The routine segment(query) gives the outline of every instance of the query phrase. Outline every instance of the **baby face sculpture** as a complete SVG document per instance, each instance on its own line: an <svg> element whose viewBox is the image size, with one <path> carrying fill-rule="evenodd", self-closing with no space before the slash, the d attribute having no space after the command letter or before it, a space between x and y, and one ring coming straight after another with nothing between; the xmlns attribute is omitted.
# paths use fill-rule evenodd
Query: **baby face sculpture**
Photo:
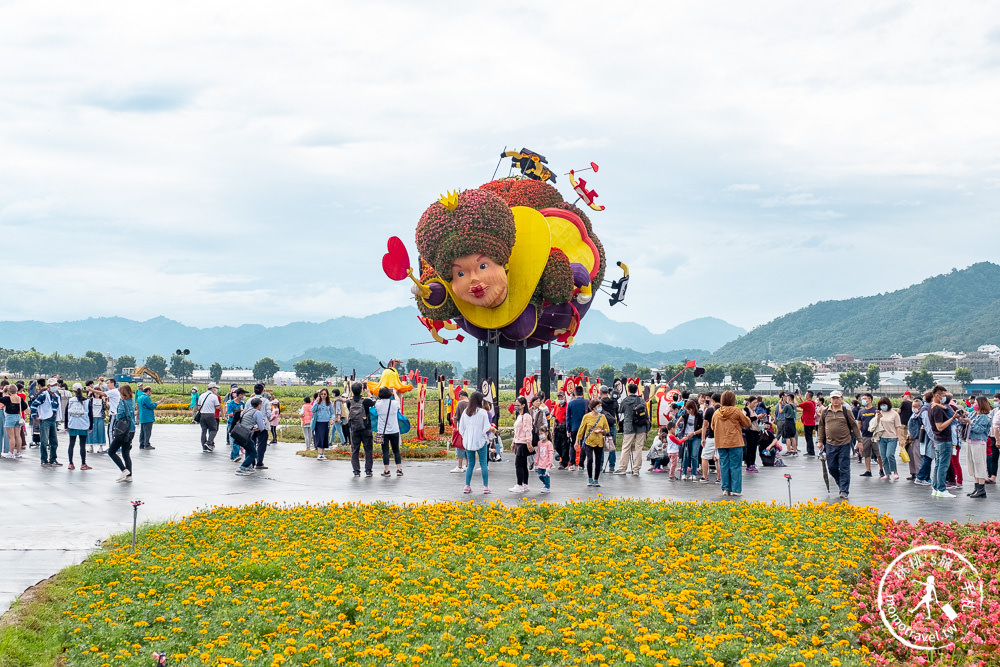
<svg viewBox="0 0 1000 667"><path fill-rule="evenodd" d="M499 306L507 298L507 274L503 266L486 256L479 254L471 254L453 259L451 288L456 297L477 306L491 308Z"/></svg>

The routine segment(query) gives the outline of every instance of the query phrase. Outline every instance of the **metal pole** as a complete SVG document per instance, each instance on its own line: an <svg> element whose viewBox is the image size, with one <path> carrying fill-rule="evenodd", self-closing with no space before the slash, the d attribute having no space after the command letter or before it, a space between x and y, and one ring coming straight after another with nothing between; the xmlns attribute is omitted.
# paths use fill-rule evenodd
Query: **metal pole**
<svg viewBox="0 0 1000 667"><path fill-rule="evenodd" d="M132 539L131 552L135 553L136 540L137 526L137 516L138 508L144 503L140 500L135 500L131 502L133 509L133 524Z"/></svg>
<svg viewBox="0 0 1000 667"><path fill-rule="evenodd" d="M792 504L791 481L792 477L789 473L784 475L787 481L789 498L789 507L791 508Z"/></svg>
<svg viewBox="0 0 1000 667"><path fill-rule="evenodd" d="M526 349L523 343L519 342L515 348L515 400L523 387L527 369L526 364Z"/></svg>
<svg viewBox="0 0 1000 667"><path fill-rule="evenodd" d="M540 380L541 392L546 399L550 398L551 390L551 348L549 342L541 346L540 359Z"/></svg>

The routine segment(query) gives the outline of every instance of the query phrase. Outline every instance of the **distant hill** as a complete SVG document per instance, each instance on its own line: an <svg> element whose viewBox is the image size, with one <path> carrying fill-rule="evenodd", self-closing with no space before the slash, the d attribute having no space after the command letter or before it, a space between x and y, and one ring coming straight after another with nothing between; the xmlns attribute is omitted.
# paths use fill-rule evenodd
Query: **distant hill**
<svg viewBox="0 0 1000 667"><path fill-rule="evenodd" d="M361 318L341 317L318 323L297 322L271 328L260 325L223 326L207 328L191 327L161 316L142 322L118 317L89 319L62 323L48 323L36 321L0 322L0 346L11 349L35 349L40 352L82 355L88 350L96 350L115 356L131 354L141 361L153 353L168 357L176 348L191 349L191 360L206 367L215 362L228 366L248 367L264 356L289 362L301 359L307 350L323 350L334 358L323 359L342 366L336 359L350 359L349 349L365 358L381 360L415 357L450 361L466 368L477 365L476 342L468 336L463 343L413 345L431 341L431 337L418 321L416 307L402 307ZM592 310L584 320L577 344L598 343L648 352L688 348L713 349L745 331L715 318L703 318L681 324L661 334L654 334L640 324L612 321L600 311ZM504 351L500 363L507 364L506 354L513 360L513 353Z"/></svg>
<svg viewBox="0 0 1000 667"><path fill-rule="evenodd" d="M735 361L768 359L782 361L813 357L821 360L838 353L852 354L858 357L876 357L898 353L905 356L935 350L969 351L1000 338L1000 298L994 290L1000 279L1000 266L985 262L930 278L908 288L875 296L821 302L780 317L724 345L713 354L711 362L726 363Z"/></svg>
<svg viewBox="0 0 1000 667"><path fill-rule="evenodd" d="M569 369L578 366L584 366L592 371L605 363L619 369L627 362L633 362L639 365L655 368L678 363L687 359L703 360L709 356L709 352L705 350L690 349L645 353L626 348L625 349L602 344L588 344L584 343L553 352L552 359L560 368Z"/></svg>
<svg viewBox="0 0 1000 667"><path fill-rule="evenodd" d="M354 370L360 378L379 369L379 359L374 356L361 353L353 348L318 347L310 348L290 359L277 362L283 370L294 371L294 364L299 361L307 359L329 362L338 368L336 375L350 375Z"/></svg>

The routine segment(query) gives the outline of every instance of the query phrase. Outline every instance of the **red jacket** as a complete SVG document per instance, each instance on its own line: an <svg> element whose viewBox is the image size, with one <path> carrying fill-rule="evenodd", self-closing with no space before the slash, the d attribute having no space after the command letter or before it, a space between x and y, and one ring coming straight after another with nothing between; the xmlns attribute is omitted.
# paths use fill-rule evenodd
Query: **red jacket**
<svg viewBox="0 0 1000 667"><path fill-rule="evenodd" d="M557 402L552 408L552 412L554 419L556 423L565 424L566 422L566 416L567 404L559 405Z"/></svg>

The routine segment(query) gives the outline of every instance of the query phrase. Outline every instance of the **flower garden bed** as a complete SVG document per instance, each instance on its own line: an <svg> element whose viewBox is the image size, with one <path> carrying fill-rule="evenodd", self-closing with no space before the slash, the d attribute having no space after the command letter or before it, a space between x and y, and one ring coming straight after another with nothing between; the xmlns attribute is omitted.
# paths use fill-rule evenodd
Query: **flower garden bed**
<svg viewBox="0 0 1000 667"><path fill-rule="evenodd" d="M861 665L865 658L855 589L889 520L870 509L806 504L792 509L755 503L682 503L612 500L566 504L528 504L515 508L469 503L397 506L378 504L218 507L178 521L142 529L134 556L125 535L114 539L82 565L63 572L51 586L61 593L38 610L18 609L20 630L37 626L37 652L22 662L51 665L57 656L74 666L147 665L153 651L166 651L172 664L291 665L611 665L615 664L748 666ZM57 605L62 618L44 625L31 622Z"/></svg>

